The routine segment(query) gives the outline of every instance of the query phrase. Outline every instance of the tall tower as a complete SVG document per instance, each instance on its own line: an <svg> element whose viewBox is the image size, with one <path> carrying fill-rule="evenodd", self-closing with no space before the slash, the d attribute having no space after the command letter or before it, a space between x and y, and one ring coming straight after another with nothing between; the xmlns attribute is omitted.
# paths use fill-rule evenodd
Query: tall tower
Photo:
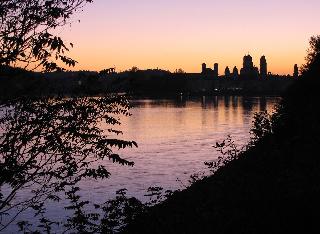
<svg viewBox="0 0 320 234"><path fill-rule="evenodd" d="M207 67L206 63L203 63L202 66L202 74L206 74L207 68Z"/></svg>
<svg viewBox="0 0 320 234"><path fill-rule="evenodd" d="M254 65L253 64L253 58L249 55L245 56L244 55L243 62L243 67L245 70L249 70L253 69Z"/></svg>
<svg viewBox="0 0 320 234"><path fill-rule="evenodd" d="M231 76L230 70L228 66L227 66L225 70L225 78L230 78Z"/></svg>
<svg viewBox="0 0 320 234"><path fill-rule="evenodd" d="M299 69L297 64L295 64L294 67L294 72L293 76L294 78L298 78L299 76Z"/></svg>
<svg viewBox="0 0 320 234"><path fill-rule="evenodd" d="M267 64L266 57L264 56L262 56L260 60L260 77L262 78L266 78L268 73L267 68Z"/></svg>
<svg viewBox="0 0 320 234"><path fill-rule="evenodd" d="M214 66L214 77L217 78L218 78L219 74L219 67L218 63L215 63Z"/></svg>
<svg viewBox="0 0 320 234"><path fill-rule="evenodd" d="M258 68L254 66L253 62L253 58L249 55L245 55L243 59L243 67L240 71L240 74L242 78L249 79L255 79L259 77L259 70Z"/></svg>
<svg viewBox="0 0 320 234"><path fill-rule="evenodd" d="M232 75L234 79L238 78L239 76L239 71L237 67L236 66L233 68L233 72Z"/></svg>

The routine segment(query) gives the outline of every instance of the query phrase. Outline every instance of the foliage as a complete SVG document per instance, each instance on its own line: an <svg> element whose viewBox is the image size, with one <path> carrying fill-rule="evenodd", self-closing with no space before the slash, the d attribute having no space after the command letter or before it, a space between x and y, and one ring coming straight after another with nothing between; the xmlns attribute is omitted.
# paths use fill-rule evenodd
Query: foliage
<svg viewBox="0 0 320 234"><path fill-rule="evenodd" d="M134 66L128 71L132 73L137 73L139 70L139 68L135 66Z"/></svg>
<svg viewBox="0 0 320 234"><path fill-rule="evenodd" d="M320 35L316 35L318 36L312 36L310 39L309 43L309 47L307 51L307 55L305 59L306 63L302 66L301 71L303 76L314 74L312 73L318 72L319 75L320 70L319 66L320 62Z"/></svg>
<svg viewBox="0 0 320 234"><path fill-rule="evenodd" d="M239 147L229 134L226 139L221 142L217 142L215 146L213 146L220 154L217 160L209 162L204 162L206 164L213 174L221 168L226 166L227 164L236 160L244 154L248 150L255 147L260 141L273 134L275 130L276 126L278 126L280 121L281 115L282 105L278 104L275 108L275 113L271 114L266 111L255 113L253 119L252 126L250 131L251 137L249 141L245 146Z"/></svg>
<svg viewBox="0 0 320 234"><path fill-rule="evenodd" d="M272 115L270 114L266 111L258 113L255 113L254 117L253 124L251 131L252 135L251 142L251 144L255 143L255 142L269 134L273 133L272 132L273 125L272 124Z"/></svg>
<svg viewBox="0 0 320 234"><path fill-rule="evenodd" d="M106 234L120 233L125 230L128 224L133 222L137 217L147 212L149 208L162 202L173 194L172 191L163 191L163 189L159 187L153 187L149 188L145 196L149 197L149 201L144 204L134 197L127 197L127 189L122 189L116 192L116 197L102 204L92 204L92 202L82 200L79 194L80 188L76 187L72 187L66 192L66 198L71 204L65 207L66 211L71 211L72 215L69 215L66 222L59 222L50 220L45 217L46 211L43 203L32 207L35 211L35 218L39 218L37 226L35 222L31 223L27 221L20 221L18 224L20 231L24 233L51 233L59 227L62 233L108 233ZM92 208L93 212L87 212Z"/></svg>
<svg viewBox="0 0 320 234"><path fill-rule="evenodd" d="M69 23L72 14L83 7L85 3L89 3L93 0L27 0L0 0L0 65L10 65L33 69L42 68L47 71L58 70L62 70L57 63L62 63L72 67L77 62L65 54L69 50L69 46L65 44L61 37L53 35L53 31ZM74 45L70 43L71 48Z"/></svg>
<svg viewBox="0 0 320 234"><path fill-rule="evenodd" d="M220 155L217 160L216 160L209 162L205 162L205 164L210 170L213 174L221 168L225 166L229 163L237 159L242 152L244 152L245 146L241 149L237 146L234 140L232 139L230 135L227 138L221 142L217 142L215 146L213 146L220 154Z"/></svg>
<svg viewBox="0 0 320 234"><path fill-rule="evenodd" d="M186 72L181 68L177 69L176 69L174 73L179 74L185 74Z"/></svg>
<svg viewBox="0 0 320 234"><path fill-rule="evenodd" d="M112 148L118 148L137 147L137 142L120 140L115 137L123 133L111 126L120 124L119 116L129 116L129 103L125 96L108 95L99 98L89 97L63 98L22 98L2 103L1 110L3 114L0 118L1 133L0 138L0 188L6 185L11 188L9 194L0 194L0 217L16 208L20 212L48 200L59 200L59 198L52 196L55 192L64 191L67 187L74 186L84 178L90 178L99 179L108 178L110 174L106 167L97 162L107 159L114 163L133 167L133 162L128 161L113 153ZM12 203L18 192L25 189L32 189L33 196L29 199L18 203ZM4 223L0 230L6 227ZM105 131L101 128L105 124Z"/></svg>

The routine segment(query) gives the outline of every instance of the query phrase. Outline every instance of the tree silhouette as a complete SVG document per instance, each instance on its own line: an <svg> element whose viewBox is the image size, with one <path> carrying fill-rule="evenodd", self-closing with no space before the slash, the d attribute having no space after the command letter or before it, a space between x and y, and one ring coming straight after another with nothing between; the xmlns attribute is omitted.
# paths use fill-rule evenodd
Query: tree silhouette
<svg viewBox="0 0 320 234"><path fill-rule="evenodd" d="M84 178L104 179L108 178L110 174L106 168L101 165L101 161L107 159L113 162L123 165L133 166L133 162L128 161L113 153L112 149L116 147L120 149L137 146L135 142L115 139L122 132L115 129L111 125L120 125L118 115L128 116L129 102L124 96L107 95L101 98L81 97L68 99L64 98L53 99L45 98L32 98L16 100L1 105L0 111L5 114L0 118L0 125L2 133L0 137L0 189L6 186L10 188L8 194L0 190L0 218L14 209L19 213L35 205L40 204L49 199L55 200L60 199L54 194L76 184ZM24 201L12 203L20 191L26 189L32 191L32 196ZM1 223L0 231L13 221L15 217L6 224ZM102 130L102 124L106 124Z"/></svg>
<svg viewBox="0 0 320 234"><path fill-rule="evenodd" d="M4 231L17 218L20 213L31 208L44 217L44 210L43 206L47 200L58 201L62 199L56 194L65 194L67 200L70 193L83 178L104 179L111 175L101 161L105 160L127 166L133 166L133 162L124 159L112 151L116 148L121 149L129 147L137 147L137 143L133 141L120 140L119 135L123 133L113 126L120 125L120 116L129 116L129 100L124 96L106 94L101 97L85 97L81 96L71 97L47 97L28 92L21 92L14 96L0 97L0 232ZM11 76L15 76L11 67L20 67L28 70L39 69L46 71L63 70L58 64L62 62L69 66L74 66L76 61L66 56L69 48L60 37L52 35L52 30L70 23L71 15L93 0L1 0L0 5L0 68L7 68ZM40 222L49 233L51 223L43 217ZM28 198L16 199L21 191L28 191ZM18 225L26 231L27 222L22 222ZM29 73L20 73L27 77Z"/></svg>
<svg viewBox="0 0 320 234"><path fill-rule="evenodd" d="M310 39L309 43L309 47L307 51L307 55L305 59L306 61L306 63L302 66L301 71L303 76L309 76L311 77L315 75L319 75L320 73L320 35L316 35L318 36L312 36Z"/></svg>
<svg viewBox="0 0 320 234"><path fill-rule="evenodd" d="M135 66L133 66L129 71L133 73L135 73L139 71L139 68Z"/></svg>
<svg viewBox="0 0 320 234"><path fill-rule="evenodd" d="M70 23L70 18L73 13L83 7L85 3L93 2L90 0L4 0L0 0L0 64L5 65L18 66L30 69L42 68L47 71L58 70L63 69L58 65L58 61L69 66L74 66L77 62L65 54L69 49L62 39L58 36L53 35L51 31L57 28ZM71 48L74 45L70 43Z"/></svg>
<svg viewBox="0 0 320 234"><path fill-rule="evenodd" d="M177 69L176 69L174 73L179 74L185 74L186 72L181 68Z"/></svg>

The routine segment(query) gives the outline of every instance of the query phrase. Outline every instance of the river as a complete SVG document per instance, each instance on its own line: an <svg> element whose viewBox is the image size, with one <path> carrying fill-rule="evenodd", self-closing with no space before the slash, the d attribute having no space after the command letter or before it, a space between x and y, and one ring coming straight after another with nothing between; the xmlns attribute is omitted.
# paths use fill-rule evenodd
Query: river
<svg viewBox="0 0 320 234"><path fill-rule="evenodd" d="M100 181L90 180L82 181L80 185L82 197L96 203L101 203L115 196L115 192L119 189L126 188L129 196L134 196L146 202L145 192L149 186L159 186L171 190L182 189L187 186L190 175L200 172L209 172L203 162L215 160L219 155L212 146L218 141L225 139L229 135L235 140L238 145L244 145L250 138L250 130L255 112L266 111L272 112L275 106L281 99L276 97L228 97L205 97L192 99L162 100L133 100L131 112L132 116L121 118L122 124L120 128L124 133L123 138L136 141L140 147L120 151L121 156L135 163L134 167L128 167L117 165L108 161L104 162L111 173L110 179ZM51 218L62 217L66 211L60 206L48 204L48 213ZM29 219L31 214L26 213L21 219ZM16 229L11 227L9 233Z"/></svg>

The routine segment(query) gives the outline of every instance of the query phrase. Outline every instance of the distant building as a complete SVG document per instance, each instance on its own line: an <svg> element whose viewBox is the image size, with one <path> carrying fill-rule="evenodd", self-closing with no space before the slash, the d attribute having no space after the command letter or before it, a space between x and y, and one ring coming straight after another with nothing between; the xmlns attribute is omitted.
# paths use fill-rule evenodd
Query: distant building
<svg viewBox="0 0 320 234"><path fill-rule="evenodd" d="M231 77L231 73L229 67L227 66L225 70L225 78L230 78Z"/></svg>
<svg viewBox="0 0 320 234"><path fill-rule="evenodd" d="M205 75L210 75L210 77L218 78L218 63L215 63L214 65L214 69L208 68L205 62L204 64L203 62L202 67L202 74Z"/></svg>
<svg viewBox="0 0 320 234"><path fill-rule="evenodd" d="M243 62L243 68L248 69L252 69L254 67L253 63L253 59L249 54L245 56L244 55Z"/></svg>
<svg viewBox="0 0 320 234"><path fill-rule="evenodd" d="M206 63L203 63L202 66L202 74L206 74L207 68L207 67Z"/></svg>
<svg viewBox="0 0 320 234"><path fill-rule="evenodd" d="M202 66L202 74L205 75L213 75L214 73L214 72L211 68L207 68L207 67L206 63L203 63Z"/></svg>
<svg viewBox="0 0 320 234"><path fill-rule="evenodd" d="M243 59L243 67L240 71L240 74L242 78L247 79L255 79L259 77L259 72L258 68L253 65L253 60L251 56L249 55L245 55Z"/></svg>
<svg viewBox="0 0 320 234"><path fill-rule="evenodd" d="M299 69L297 64L295 64L294 67L294 72L293 76L294 78L298 78L299 76Z"/></svg>
<svg viewBox="0 0 320 234"><path fill-rule="evenodd" d="M219 67L218 63L215 63L214 66L214 71L213 69L214 73L214 77L217 78L218 78L219 74Z"/></svg>
<svg viewBox="0 0 320 234"><path fill-rule="evenodd" d="M237 79L239 76L239 72L237 67L235 66L233 69L232 77L235 79Z"/></svg>
<svg viewBox="0 0 320 234"><path fill-rule="evenodd" d="M267 78L268 71L267 70L267 63L265 55L264 57L263 55L260 59L260 77L263 78Z"/></svg>

